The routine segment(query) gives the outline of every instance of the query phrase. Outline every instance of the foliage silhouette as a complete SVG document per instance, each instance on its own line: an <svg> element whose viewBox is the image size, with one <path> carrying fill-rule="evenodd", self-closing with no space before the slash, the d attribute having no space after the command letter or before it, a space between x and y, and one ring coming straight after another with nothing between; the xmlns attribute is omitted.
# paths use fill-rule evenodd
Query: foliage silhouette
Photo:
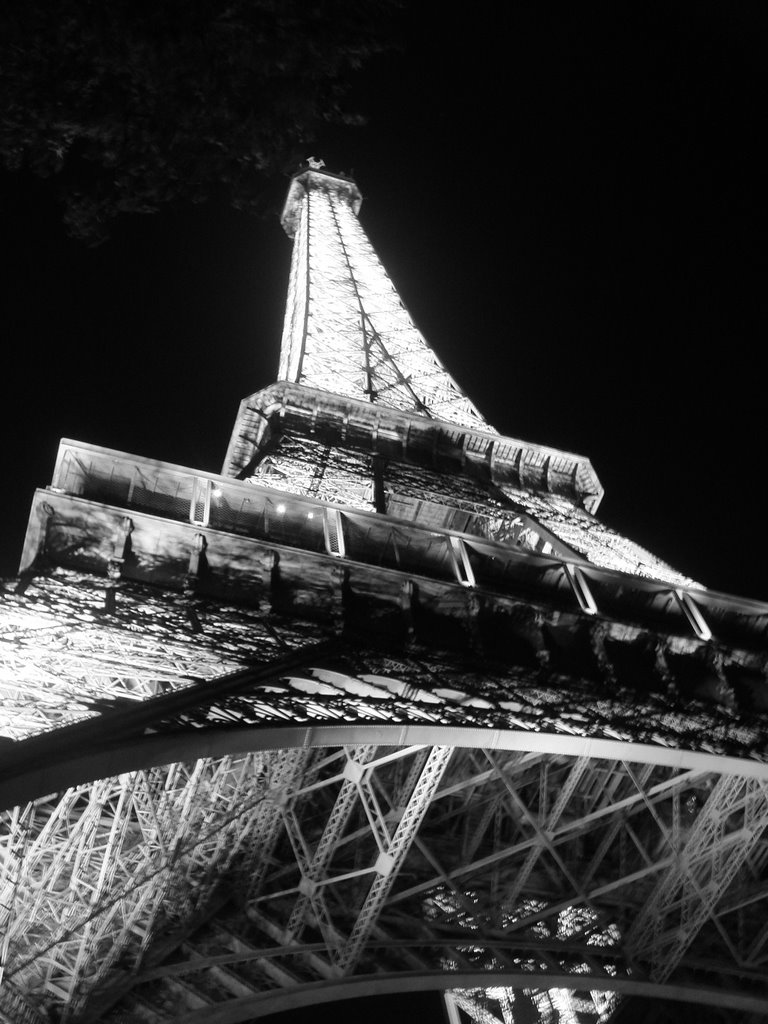
<svg viewBox="0 0 768 1024"><path fill-rule="evenodd" d="M11 0L0 15L0 81L5 100L0 121L0 157L8 169L29 168L36 176L55 176L69 233L94 245L105 239L118 213L148 213L177 200L201 202L217 195L240 209L259 211L267 176L294 169L323 125L363 121L342 106L354 74L370 57L394 47L399 0L198 0L60 0L53 8L43 0Z"/></svg>

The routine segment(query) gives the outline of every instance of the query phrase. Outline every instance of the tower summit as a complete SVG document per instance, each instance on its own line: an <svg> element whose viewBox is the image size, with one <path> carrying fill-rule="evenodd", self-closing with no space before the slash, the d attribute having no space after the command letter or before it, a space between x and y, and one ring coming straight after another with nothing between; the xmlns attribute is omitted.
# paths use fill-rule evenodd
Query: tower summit
<svg viewBox="0 0 768 1024"><path fill-rule="evenodd" d="M18 580L0 596L0 1024L195 1024L249 1021L265 1014L358 995L444 989L452 1022L584 1024L664 1020L655 998L695 1008L697 1022L764 1019L768 1011L768 605L708 591L609 528L596 517L603 490L587 457L497 434L463 395L414 326L357 219L361 198L355 183L310 161L291 181L282 221L294 242L279 381L242 401L221 475L62 440L51 484L34 497Z"/></svg>
<svg viewBox="0 0 768 1024"><path fill-rule="evenodd" d="M468 426L484 427L484 420L437 359L414 324L357 218L363 198L355 183L344 176L331 174L315 165L293 176L280 222L294 243L280 362L279 379Z"/></svg>

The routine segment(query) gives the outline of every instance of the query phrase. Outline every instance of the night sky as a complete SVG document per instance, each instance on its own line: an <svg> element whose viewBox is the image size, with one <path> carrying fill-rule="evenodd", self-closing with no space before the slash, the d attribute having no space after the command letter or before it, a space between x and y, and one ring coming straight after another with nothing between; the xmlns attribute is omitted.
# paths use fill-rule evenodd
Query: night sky
<svg viewBox="0 0 768 1024"><path fill-rule="evenodd" d="M428 2L406 18L406 51L376 60L354 81L348 104L370 116L364 128L334 129L307 149L333 169L354 173L365 197L360 218L419 327L461 386L502 433L588 455L607 491L600 512L606 522L713 589L765 599L762 478L765 207L762 147L766 91L761 36L744 9L705 4L643 4L629 12L607 4L545 14L539 4L513 4L501 20L494 4L475 4L472 22ZM7 173L1 178L5 253L4 396L6 492L1 504L1 576L16 571L32 490L49 482L59 438L67 437L207 470L219 470L239 399L275 379L290 250L277 218L287 182L268 182L276 216L262 220L210 205L124 219L109 243L92 250L64 236L50 183Z"/></svg>
<svg viewBox="0 0 768 1024"><path fill-rule="evenodd" d="M604 521L710 588L766 600L763 455L765 183L765 40L749 5L668 3L569 5L481 3L452 8L427 1L404 13L405 52L375 59L353 82L349 105L369 114L364 128L332 128L307 150L333 170L353 173L365 197L360 218L421 331L481 412L501 433L587 455L607 491L599 514ZM107 244L93 250L65 237L50 183L5 173L2 177L4 296L3 388L5 492L0 508L0 577L15 573L33 489L49 483L59 438L66 437L210 471L219 471L239 400L275 380L291 248L276 219L288 181L269 182L275 216L262 221L213 204L123 220ZM352 1019L361 1019L360 1005L348 1004Z"/></svg>

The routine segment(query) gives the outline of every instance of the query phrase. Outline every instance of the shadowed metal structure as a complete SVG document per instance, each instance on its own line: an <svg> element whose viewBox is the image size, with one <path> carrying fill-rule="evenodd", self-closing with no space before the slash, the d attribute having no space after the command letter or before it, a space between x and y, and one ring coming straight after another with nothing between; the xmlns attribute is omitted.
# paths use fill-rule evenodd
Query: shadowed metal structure
<svg viewBox="0 0 768 1024"><path fill-rule="evenodd" d="M357 220L361 197L354 182L311 161L291 182L282 222L294 242L279 382L242 402L221 476L63 440L51 485L35 495L19 577L0 594L0 798L0 1020L7 1024L237 1023L289 1008L394 991L444 990L449 1020L496 1024L627 1022L643 1020L758 1021L768 1015L768 691L766 687L768 605L708 591L605 526L594 516L603 491L587 458L499 435L484 422L418 333Z"/></svg>

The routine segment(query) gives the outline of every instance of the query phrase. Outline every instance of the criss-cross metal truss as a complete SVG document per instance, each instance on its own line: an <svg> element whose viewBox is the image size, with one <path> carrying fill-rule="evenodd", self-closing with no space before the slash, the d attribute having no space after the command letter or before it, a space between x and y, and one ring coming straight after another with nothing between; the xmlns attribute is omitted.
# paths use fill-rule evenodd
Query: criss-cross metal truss
<svg viewBox="0 0 768 1024"><path fill-rule="evenodd" d="M483 418L447 373L414 324L356 217L362 198L354 181L309 168L293 178L281 221L294 241L279 379L468 426L484 426Z"/></svg>
<svg viewBox="0 0 768 1024"><path fill-rule="evenodd" d="M250 1021L274 1011L367 994L442 988L452 1024L582 1024L649 1020L758 1021L768 1015L768 605L710 592L609 530L594 515L602 490L586 458L501 437L484 424L416 333L355 218L360 198L354 183L311 166L293 181L283 220L295 241L280 383L243 401L222 477L63 441L50 487L35 495L19 578L0 591L0 1017L3 1024L154 1024Z"/></svg>

